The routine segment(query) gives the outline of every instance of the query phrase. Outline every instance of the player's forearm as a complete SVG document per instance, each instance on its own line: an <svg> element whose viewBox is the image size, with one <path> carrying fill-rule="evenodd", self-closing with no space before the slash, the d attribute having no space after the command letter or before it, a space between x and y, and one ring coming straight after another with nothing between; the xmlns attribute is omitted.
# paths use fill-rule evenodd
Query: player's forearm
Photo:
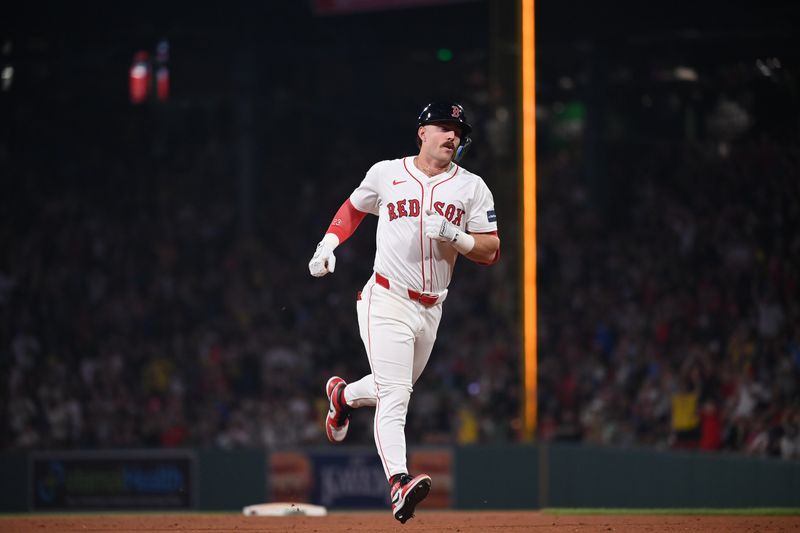
<svg viewBox="0 0 800 533"><path fill-rule="evenodd" d="M326 232L326 238L330 239L334 248L349 238L364 218L367 213L360 211L354 207L348 198L341 206L333 218ZM333 245L333 239L327 236L333 234L336 238L336 242Z"/></svg>
<svg viewBox="0 0 800 533"><path fill-rule="evenodd" d="M492 234L471 233L470 235L475 239L475 244L471 251L465 256L469 259L475 262L483 264L491 264L497 261L499 254L500 241L498 237Z"/></svg>

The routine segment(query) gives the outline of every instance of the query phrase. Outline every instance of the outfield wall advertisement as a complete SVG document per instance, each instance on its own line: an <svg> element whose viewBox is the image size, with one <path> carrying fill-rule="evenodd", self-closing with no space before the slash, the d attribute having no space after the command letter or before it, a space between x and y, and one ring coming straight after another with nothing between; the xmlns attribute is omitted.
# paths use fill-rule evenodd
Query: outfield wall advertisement
<svg viewBox="0 0 800 533"><path fill-rule="evenodd" d="M31 487L31 510L76 510L109 509L131 510L142 509L190 509L194 506L195 461L194 453L190 451L129 451L122 450L103 452L36 452L30 457Z"/></svg>
<svg viewBox="0 0 800 533"><path fill-rule="evenodd" d="M312 503L335 509L384 509L390 506L388 483L378 456L372 447L359 448L350 447L337 449L320 449L305 451L271 452L269 458L270 502L303 502ZM450 448L412 450L409 454L409 465L412 472L425 472L432 476L434 488L426 502L427 508L447 508L451 505L452 473L452 454Z"/></svg>

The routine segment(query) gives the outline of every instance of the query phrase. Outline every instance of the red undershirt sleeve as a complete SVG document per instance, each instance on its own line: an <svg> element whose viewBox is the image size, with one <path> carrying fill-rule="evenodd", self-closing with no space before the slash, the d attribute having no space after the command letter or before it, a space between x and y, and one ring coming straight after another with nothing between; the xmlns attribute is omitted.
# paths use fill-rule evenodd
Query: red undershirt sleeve
<svg viewBox="0 0 800 533"><path fill-rule="evenodd" d="M366 212L361 211L354 207L349 198L341 205L328 228L327 233L331 233L337 236L340 244L351 236L367 214Z"/></svg>

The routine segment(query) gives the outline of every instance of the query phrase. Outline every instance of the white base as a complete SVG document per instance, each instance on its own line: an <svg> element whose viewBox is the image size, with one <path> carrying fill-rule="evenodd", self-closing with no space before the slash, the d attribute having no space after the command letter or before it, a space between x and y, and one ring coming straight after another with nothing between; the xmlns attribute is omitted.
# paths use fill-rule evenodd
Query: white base
<svg viewBox="0 0 800 533"><path fill-rule="evenodd" d="M327 509L323 506L304 503L296 503L280 502L278 503L272 503L251 505L243 508L243 514L246 516L327 516Z"/></svg>

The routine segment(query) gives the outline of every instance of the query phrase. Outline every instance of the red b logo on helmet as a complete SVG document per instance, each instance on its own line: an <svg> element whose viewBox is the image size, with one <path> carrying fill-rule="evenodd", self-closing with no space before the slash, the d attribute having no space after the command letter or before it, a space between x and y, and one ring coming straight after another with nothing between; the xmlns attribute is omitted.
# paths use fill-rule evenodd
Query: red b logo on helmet
<svg viewBox="0 0 800 533"><path fill-rule="evenodd" d="M451 112L452 117L457 118L459 118L461 114L461 109L459 106L453 105L452 108L452 114Z"/></svg>

